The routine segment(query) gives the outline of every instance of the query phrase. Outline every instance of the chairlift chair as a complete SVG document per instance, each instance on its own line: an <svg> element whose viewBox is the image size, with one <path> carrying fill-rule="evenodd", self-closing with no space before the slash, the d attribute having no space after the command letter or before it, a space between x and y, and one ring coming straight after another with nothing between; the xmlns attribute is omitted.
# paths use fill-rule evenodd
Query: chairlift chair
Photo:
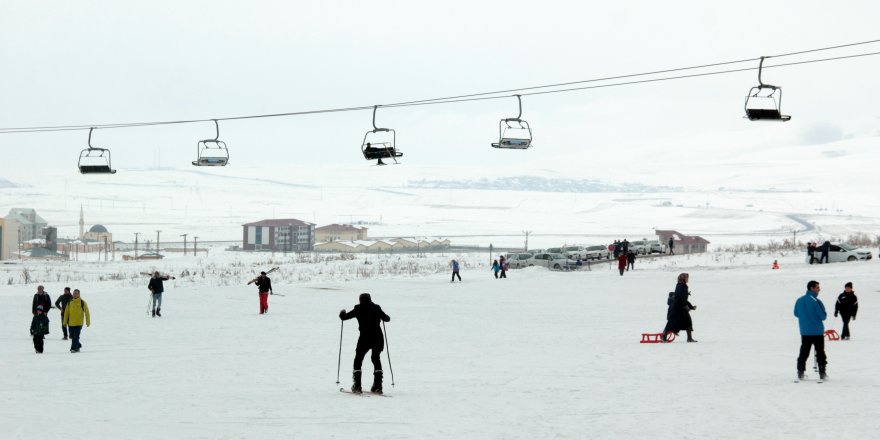
<svg viewBox="0 0 880 440"><path fill-rule="evenodd" d="M396 147L396 134L395 130L387 128L378 128L375 123L376 110L379 106L374 106L373 119L373 130L367 131L363 140L361 150L366 160L377 160L377 165L387 165L381 159L391 158L395 164L399 163L396 158L404 155Z"/></svg>
<svg viewBox="0 0 880 440"><path fill-rule="evenodd" d="M749 92L746 98L745 105L746 118L752 121L780 121L784 122L790 120L791 116L781 114L782 87L762 83L762 75L763 62L766 57L761 56L758 75L759 85L752 87Z"/></svg>
<svg viewBox="0 0 880 440"><path fill-rule="evenodd" d="M91 137L94 126L89 130L88 148L82 150L79 157L78 163L78 167L81 174L113 174L117 171L111 168L111 157L109 149L95 147L91 146Z"/></svg>
<svg viewBox="0 0 880 440"><path fill-rule="evenodd" d="M195 166L224 166L228 164L229 154L227 147L224 141L219 140L219 124L215 118L215 124L216 134L214 139L200 140L197 144L197 160L191 163Z"/></svg>
<svg viewBox="0 0 880 440"><path fill-rule="evenodd" d="M519 105L519 113L517 117L513 118L507 118L500 120L499 127L499 141L490 145L495 148L512 149L529 149L532 145L532 133L529 125L527 121L521 119L522 110L521 99L520 95L516 95Z"/></svg>

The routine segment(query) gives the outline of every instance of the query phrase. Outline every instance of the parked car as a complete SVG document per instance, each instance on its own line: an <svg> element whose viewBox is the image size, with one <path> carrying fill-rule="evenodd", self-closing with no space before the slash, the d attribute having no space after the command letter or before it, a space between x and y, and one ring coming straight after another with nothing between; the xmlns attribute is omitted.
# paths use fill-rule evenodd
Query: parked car
<svg viewBox="0 0 880 440"><path fill-rule="evenodd" d="M644 255L648 253L649 244L647 240L636 240L629 243L628 249L636 254Z"/></svg>
<svg viewBox="0 0 880 440"><path fill-rule="evenodd" d="M661 254L666 253L666 245L662 243L661 243L657 240L652 240L648 242L649 252L650 253L659 253Z"/></svg>
<svg viewBox="0 0 880 440"><path fill-rule="evenodd" d="M568 269L572 269L576 268L576 261L568 258L564 255L557 253L543 253L534 255L528 261L528 266L538 266L545 267L556 270Z"/></svg>
<svg viewBox="0 0 880 440"><path fill-rule="evenodd" d="M511 253L504 256L508 262L509 268L520 268L529 266L528 262L533 256L533 254L525 252L527 253Z"/></svg>
<svg viewBox="0 0 880 440"><path fill-rule="evenodd" d="M527 251L527 252L533 255L536 254L542 253L546 253L547 251L544 249L534 249Z"/></svg>
<svg viewBox="0 0 880 440"><path fill-rule="evenodd" d="M585 257L585 248L582 246L568 246L563 248L563 252L561 253L571 259L579 259L577 258L584 259Z"/></svg>
<svg viewBox="0 0 880 440"><path fill-rule="evenodd" d="M541 253L550 253L563 254L564 252L564 248L562 247L555 247L553 248L548 248L543 252Z"/></svg>
<svg viewBox="0 0 880 440"><path fill-rule="evenodd" d="M838 244L831 244L828 256L828 263L853 261L862 260L872 260L872 253L868 251L859 250L855 247L845 243ZM817 250L814 255L814 262L818 263L821 257L821 252ZM810 263L810 257L808 253L805 259L807 263Z"/></svg>
<svg viewBox="0 0 880 440"><path fill-rule="evenodd" d="M612 253L608 250L608 246L600 245L594 245L585 247L583 259L595 260L610 259Z"/></svg>

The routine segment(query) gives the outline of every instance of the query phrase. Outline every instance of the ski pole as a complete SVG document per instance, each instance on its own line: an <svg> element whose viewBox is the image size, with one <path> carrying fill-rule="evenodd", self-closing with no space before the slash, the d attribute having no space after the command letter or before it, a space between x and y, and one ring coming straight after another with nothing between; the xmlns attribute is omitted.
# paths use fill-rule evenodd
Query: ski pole
<svg viewBox="0 0 880 440"><path fill-rule="evenodd" d="M338 385L340 384L339 375L340 377L341 361L341 353L342 341L343 333L344 321L341 321L340 333L339 354L338 358L337 379L336 384Z"/></svg>
<svg viewBox="0 0 880 440"><path fill-rule="evenodd" d="M391 362L390 353L390 345L388 341L388 335L387 330L385 327L385 323L384 321L382 322L383 330L385 333L386 353L388 358L389 370L391 374L392 383L392 387L396 386L395 385L394 380L393 370Z"/></svg>

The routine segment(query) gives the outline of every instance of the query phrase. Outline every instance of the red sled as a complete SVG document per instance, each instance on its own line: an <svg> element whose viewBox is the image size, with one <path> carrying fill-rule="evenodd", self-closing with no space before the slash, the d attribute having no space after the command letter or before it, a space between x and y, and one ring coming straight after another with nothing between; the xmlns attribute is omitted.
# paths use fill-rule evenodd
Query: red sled
<svg viewBox="0 0 880 440"><path fill-rule="evenodd" d="M641 333L641 339L640 343L660 343L664 342L663 339L663 333ZM666 342L670 342L674 341L675 337L675 333L670 332L667 337Z"/></svg>
<svg viewBox="0 0 880 440"><path fill-rule="evenodd" d="M840 337L838 333L833 329L829 329L824 332L824 336L830 341L835 341L840 340Z"/></svg>

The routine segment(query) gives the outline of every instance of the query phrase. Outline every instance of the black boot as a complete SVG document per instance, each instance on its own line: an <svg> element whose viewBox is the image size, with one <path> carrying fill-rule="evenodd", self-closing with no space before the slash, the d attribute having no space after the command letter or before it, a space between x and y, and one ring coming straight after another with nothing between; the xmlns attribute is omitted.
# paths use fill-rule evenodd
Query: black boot
<svg viewBox="0 0 880 440"><path fill-rule="evenodd" d="M353 384L350 390L354 393L362 393L361 378L362 374L361 370L354 370L353 375Z"/></svg>
<svg viewBox="0 0 880 440"><path fill-rule="evenodd" d="M383 394L382 385L383 374L382 370L374 370L374 380L372 385L370 391L377 394Z"/></svg>
<svg viewBox="0 0 880 440"><path fill-rule="evenodd" d="M797 376L799 380L803 380L805 378L805 374L804 370L798 370L797 375Z"/></svg>
<svg viewBox="0 0 880 440"><path fill-rule="evenodd" d="M156 316L161 317L160 308L157 308L156 311Z"/></svg>
<svg viewBox="0 0 880 440"><path fill-rule="evenodd" d="M156 315L156 311L154 308L152 311L152 317L155 317Z"/></svg>

